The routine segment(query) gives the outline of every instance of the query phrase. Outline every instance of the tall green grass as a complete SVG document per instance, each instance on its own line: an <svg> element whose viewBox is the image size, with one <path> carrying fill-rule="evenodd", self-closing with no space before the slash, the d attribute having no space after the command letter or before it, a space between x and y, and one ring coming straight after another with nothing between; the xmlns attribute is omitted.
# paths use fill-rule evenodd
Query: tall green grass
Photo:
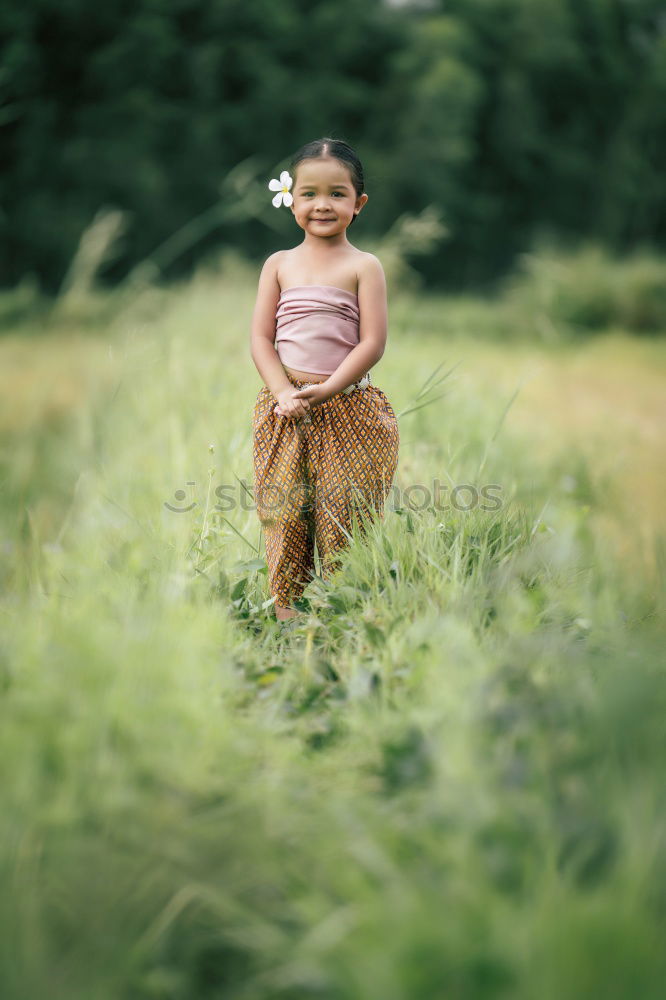
<svg viewBox="0 0 666 1000"><path fill-rule="evenodd" d="M662 631L663 587L626 575L596 527L594 512L610 501L593 474L573 491L560 488L563 471L578 471L577 455L529 455L503 419L512 395L475 392L464 363L441 384L448 394L416 411L413 402L438 364L465 358L464 339L443 344L439 328L419 338L399 323L375 378L402 416L398 483L500 483L500 508L448 510L401 500L354 535L334 579L309 584L297 622L282 630L271 615L260 529L253 509L215 510L215 487L244 480L251 490L251 411L261 383L248 358L252 286L202 276L187 286L121 314L111 330L117 380L85 402L49 443L48 462L34 464L34 493L55 497L51 520L16 514L21 475L3 497L0 762L2 767L0 938L0 993L6 998L232 1000L425 1000L460 998L659 1000L663 992L666 900ZM26 440L15 442L15 462L35 446Z"/></svg>

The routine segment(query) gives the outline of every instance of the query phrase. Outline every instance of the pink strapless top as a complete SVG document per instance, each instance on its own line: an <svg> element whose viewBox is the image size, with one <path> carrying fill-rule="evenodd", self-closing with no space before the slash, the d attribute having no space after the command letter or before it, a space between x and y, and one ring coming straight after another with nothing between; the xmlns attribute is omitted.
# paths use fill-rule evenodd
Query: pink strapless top
<svg viewBox="0 0 666 1000"><path fill-rule="evenodd" d="M300 371L331 375L347 355L359 342L359 321L360 315L357 295L339 287L324 285L292 286L281 293L276 313L276 325L275 348L284 366Z"/></svg>

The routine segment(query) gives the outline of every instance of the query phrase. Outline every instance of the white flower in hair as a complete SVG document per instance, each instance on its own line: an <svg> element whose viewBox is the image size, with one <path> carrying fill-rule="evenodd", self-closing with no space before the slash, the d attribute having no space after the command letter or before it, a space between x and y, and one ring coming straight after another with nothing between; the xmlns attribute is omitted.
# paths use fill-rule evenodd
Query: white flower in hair
<svg viewBox="0 0 666 1000"><path fill-rule="evenodd" d="M288 171L285 170L281 172L279 180L274 178L269 181L268 186L271 191L279 192L273 197L272 202L273 206L278 207L283 203L287 206L291 206L293 201L293 197L290 191L293 181Z"/></svg>

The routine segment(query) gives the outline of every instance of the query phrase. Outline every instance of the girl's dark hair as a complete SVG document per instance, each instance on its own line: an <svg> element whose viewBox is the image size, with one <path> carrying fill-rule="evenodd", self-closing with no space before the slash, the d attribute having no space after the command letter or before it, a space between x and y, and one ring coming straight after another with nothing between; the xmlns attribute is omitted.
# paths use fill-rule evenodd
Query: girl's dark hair
<svg viewBox="0 0 666 1000"><path fill-rule="evenodd" d="M290 172L295 179L297 166L304 160L327 157L332 157L342 161L349 170L354 188L358 196L364 193L364 176L362 164L356 153L350 145L344 141L328 137L324 137L305 144L299 149L293 157L290 164ZM356 215L351 219L350 226L355 221Z"/></svg>

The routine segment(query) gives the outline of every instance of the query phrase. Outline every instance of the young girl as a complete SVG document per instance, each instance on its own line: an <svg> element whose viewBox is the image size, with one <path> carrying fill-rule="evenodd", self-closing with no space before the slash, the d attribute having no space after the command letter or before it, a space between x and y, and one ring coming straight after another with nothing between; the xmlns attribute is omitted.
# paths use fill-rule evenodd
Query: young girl
<svg viewBox="0 0 666 1000"><path fill-rule="evenodd" d="M279 180L270 182L276 208L284 200L305 236L299 246L270 255L261 270L251 332L251 356L264 382L256 400L253 418L254 495L265 538L269 585L278 620L297 615L291 603L300 597L314 573L314 547L316 541L323 579L339 564L336 555L346 544L353 517L363 531L362 514L380 515L398 463L399 437L396 416L384 392L370 382L369 370L383 356L387 335L386 281L380 261L373 255L357 249L348 241L347 230L368 200L361 163L352 148L343 141L325 138L303 145Z"/></svg>

